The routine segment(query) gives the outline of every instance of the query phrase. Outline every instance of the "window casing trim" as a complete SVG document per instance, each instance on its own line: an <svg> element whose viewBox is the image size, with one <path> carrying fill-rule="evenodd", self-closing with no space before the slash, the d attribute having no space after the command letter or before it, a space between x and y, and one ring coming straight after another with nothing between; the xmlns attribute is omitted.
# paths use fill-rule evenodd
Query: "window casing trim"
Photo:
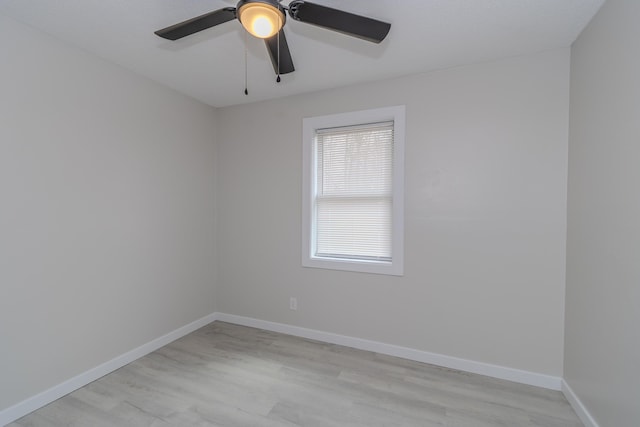
<svg viewBox="0 0 640 427"><path fill-rule="evenodd" d="M405 129L405 106L394 106L374 109L307 118L303 119L303 164L302 249L302 266L308 267L403 276L404 250L404 151ZM314 211L313 207L316 179L315 136L318 129L366 124L373 124L392 120L394 124L393 165L392 179L393 191L392 218L392 261L378 260L337 258L313 256L313 250L315 243L314 218Z"/></svg>

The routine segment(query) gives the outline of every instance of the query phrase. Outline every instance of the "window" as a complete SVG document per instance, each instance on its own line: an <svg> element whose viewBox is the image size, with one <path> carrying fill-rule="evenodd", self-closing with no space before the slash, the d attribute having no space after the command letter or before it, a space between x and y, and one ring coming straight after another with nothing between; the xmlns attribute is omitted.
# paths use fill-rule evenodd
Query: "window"
<svg viewBox="0 0 640 427"><path fill-rule="evenodd" d="M404 153L404 107L400 106L303 119L303 128L303 243L302 266L384 274L403 275L403 175Z"/></svg>

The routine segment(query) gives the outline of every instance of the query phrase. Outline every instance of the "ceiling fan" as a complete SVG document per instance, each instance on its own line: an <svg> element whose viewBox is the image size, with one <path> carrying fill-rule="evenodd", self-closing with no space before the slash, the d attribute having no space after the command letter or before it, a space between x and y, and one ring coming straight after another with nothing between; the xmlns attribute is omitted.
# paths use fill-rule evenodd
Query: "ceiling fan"
<svg viewBox="0 0 640 427"><path fill-rule="evenodd" d="M374 19L328 7L302 0L293 0L286 6L281 4L282 0L240 0L235 7L226 7L188 20L157 31L154 34L169 40L176 40L237 18L244 28L253 36L264 39L275 71L277 75L290 73L295 70L283 28L286 20L286 11L291 19L314 25L375 43L380 43L386 36L390 30L391 24Z"/></svg>

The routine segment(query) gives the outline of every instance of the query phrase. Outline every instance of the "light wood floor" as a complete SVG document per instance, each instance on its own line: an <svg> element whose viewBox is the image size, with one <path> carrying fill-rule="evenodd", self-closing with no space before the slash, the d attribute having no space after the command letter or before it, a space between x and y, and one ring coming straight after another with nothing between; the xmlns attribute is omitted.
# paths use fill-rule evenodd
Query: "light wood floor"
<svg viewBox="0 0 640 427"><path fill-rule="evenodd" d="M456 427L519 426L573 427L582 425L561 393L368 352L220 322L215 322L148 355L18 420L10 427L39 426L226 426L439 426Z"/></svg>

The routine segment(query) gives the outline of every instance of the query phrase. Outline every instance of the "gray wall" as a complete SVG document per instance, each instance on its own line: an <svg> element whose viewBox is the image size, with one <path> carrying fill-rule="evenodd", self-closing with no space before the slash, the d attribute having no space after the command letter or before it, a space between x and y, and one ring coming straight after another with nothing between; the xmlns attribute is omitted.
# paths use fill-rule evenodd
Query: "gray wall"
<svg viewBox="0 0 640 427"><path fill-rule="evenodd" d="M569 173L565 370L566 381L601 426L632 427L640 425L640 307L640 92L640 3L636 0L608 0L571 49L571 100Z"/></svg>
<svg viewBox="0 0 640 427"><path fill-rule="evenodd" d="M219 256L218 309L224 312L357 337L555 376L562 376L565 276L566 195L569 82L569 50L563 49L541 54L219 110L218 200L219 204ZM305 268L301 267L301 219L302 117L403 104L407 109L405 196L405 276L395 277ZM298 311L288 310L289 296L298 297Z"/></svg>
<svg viewBox="0 0 640 427"><path fill-rule="evenodd" d="M67 46L0 16L0 283L0 409L3 409L214 311L215 263L215 110Z"/></svg>

